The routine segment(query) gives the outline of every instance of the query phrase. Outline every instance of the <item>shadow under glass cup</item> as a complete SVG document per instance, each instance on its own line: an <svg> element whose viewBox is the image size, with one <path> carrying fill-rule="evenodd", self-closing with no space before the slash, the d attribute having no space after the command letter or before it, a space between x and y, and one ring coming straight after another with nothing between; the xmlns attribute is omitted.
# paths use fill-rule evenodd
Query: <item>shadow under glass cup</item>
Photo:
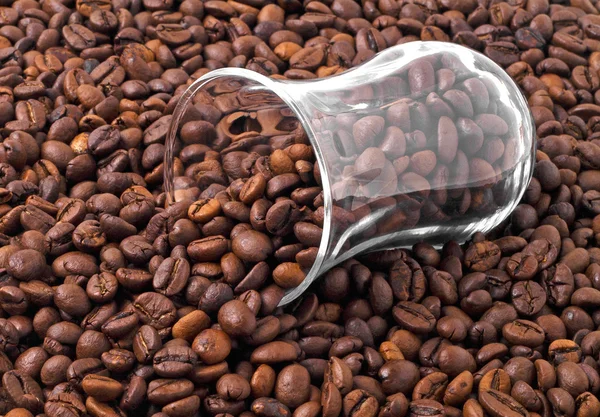
<svg viewBox="0 0 600 417"><path fill-rule="evenodd" d="M289 288L279 305L290 303L325 271L350 258L369 251L411 246L422 241L438 246L450 240L465 241L476 231L487 232L502 222L518 204L532 176L535 153L535 127L526 100L507 73L484 55L458 45L438 42L414 42L387 49L361 65L330 78L300 81L269 78L246 69L226 68L212 71L195 81L184 93L174 112L166 144L165 163L165 190L171 202L189 197L184 191L193 186L202 192L215 183L227 187L235 180L237 191L257 172L265 176L266 186L261 198L269 200L270 207L279 202L290 205L281 230L260 230L282 242L299 242L294 236L294 222L312 223L320 228L320 243L301 242L305 256L299 266L305 278L295 287ZM284 178L272 169L270 157L275 150L284 151L294 164ZM220 170L214 159L240 161L233 177L226 170ZM200 127L207 121L216 127L216 134L204 135ZM312 153L300 156L298 144L309 145ZM274 258L267 260L273 270L279 262Z"/></svg>

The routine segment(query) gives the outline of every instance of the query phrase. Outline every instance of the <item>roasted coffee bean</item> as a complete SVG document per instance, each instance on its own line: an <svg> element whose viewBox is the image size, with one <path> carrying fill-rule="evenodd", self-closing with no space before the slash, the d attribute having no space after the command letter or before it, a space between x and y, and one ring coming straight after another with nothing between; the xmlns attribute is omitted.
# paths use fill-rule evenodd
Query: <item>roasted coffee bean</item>
<svg viewBox="0 0 600 417"><path fill-rule="evenodd" d="M150 324L160 329L168 327L174 323L175 319L175 308L171 300L157 293L143 293L137 297L133 305L140 320L145 324Z"/></svg>
<svg viewBox="0 0 600 417"><path fill-rule="evenodd" d="M419 380L420 378L418 368L413 363L406 360L393 360L386 363L379 369L378 374L382 382L382 386L384 393L396 393L394 392L410 393ZM400 378L398 373L396 373L401 371L404 377Z"/></svg>
<svg viewBox="0 0 600 417"><path fill-rule="evenodd" d="M491 390L482 392L479 396L479 400L484 409L492 416L526 416L529 414L525 408L515 400L508 395L493 389Z"/></svg>
<svg viewBox="0 0 600 417"><path fill-rule="evenodd" d="M102 272L99 274L93 275L88 281L86 288L86 293L91 301L99 303L109 302L116 296L118 289L118 282L116 276L108 272Z"/></svg>
<svg viewBox="0 0 600 417"><path fill-rule="evenodd" d="M229 354L231 350L231 340L227 334L221 330L211 329L206 329L196 336L192 344L192 348L202 362L210 365L218 363L224 360Z"/></svg>
<svg viewBox="0 0 600 417"><path fill-rule="evenodd" d="M2 383L11 399L18 407L24 408L34 413L41 411L44 407L43 402L43 396L41 388L33 378L27 374L20 371L12 370L5 373L2 378Z"/></svg>
<svg viewBox="0 0 600 417"><path fill-rule="evenodd" d="M358 389L353 391L352 391L345 396L343 400L343 409L344 415L348 417L355 416L370 416L372 417L376 415L378 410L378 404L376 399L363 390Z"/></svg>
<svg viewBox="0 0 600 417"><path fill-rule="evenodd" d="M82 389L89 395L100 401L108 402L116 399L121 395L123 388L119 382L111 378L105 377L98 375L91 374L86 376L82 381Z"/></svg>
<svg viewBox="0 0 600 417"><path fill-rule="evenodd" d="M417 333L427 333L431 331L435 325L435 318L426 308L419 304L408 301L403 301L394 306L393 313L394 319L400 324L404 326L408 329Z"/></svg>
<svg viewBox="0 0 600 417"><path fill-rule="evenodd" d="M273 246L271 241L267 235L256 231L249 230L236 235L232 242L232 250L242 261L251 262L258 262L266 260L273 253Z"/></svg>
<svg viewBox="0 0 600 417"><path fill-rule="evenodd" d="M185 259L180 258L176 259L170 258L166 258L160 265L156 271L153 280L153 286L156 291L167 296L172 296L182 291L186 285L190 274L190 267L189 262Z"/></svg>
<svg viewBox="0 0 600 417"><path fill-rule="evenodd" d="M180 346L174 345L165 347L154 354L153 361L153 366L156 373L162 377L169 377L171 378L182 377L190 373L197 361L197 357L193 350L186 346Z"/></svg>
<svg viewBox="0 0 600 417"><path fill-rule="evenodd" d="M73 284L63 284L56 288L54 295L54 302L58 308L70 315L81 317L85 316L92 308L91 304L84 289L77 285Z"/></svg>
<svg viewBox="0 0 600 417"><path fill-rule="evenodd" d="M78 51L83 51L84 49L94 47L96 43L95 35L88 29L81 25L75 24L66 26L62 29L62 33L66 43L74 49Z"/></svg>
<svg viewBox="0 0 600 417"><path fill-rule="evenodd" d="M148 325L146 325L139 328L134 337L133 342L133 351L139 363L149 363L152 359L154 355L162 346L162 342L158 333L155 328Z"/></svg>
<svg viewBox="0 0 600 417"><path fill-rule="evenodd" d="M221 327L226 333L233 337L250 336L256 328L256 318L252 312L245 303L239 300L233 300L226 303L219 309L218 320Z"/></svg>
<svg viewBox="0 0 600 417"><path fill-rule="evenodd" d="M192 382L186 379L153 379L148 385L147 393L149 402L163 406L172 402L189 396L193 391L194 387Z"/></svg>
<svg viewBox="0 0 600 417"><path fill-rule="evenodd" d="M295 408L309 400L310 392L310 376L307 370L302 365L288 365L280 371L275 384L275 397L283 404L291 408Z"/></svg>
<svg viewBox="0 0 600 417"><path fill-rule="evenodd" d="M63 414L65 409L71 410L72 415L83 415L86 411L86 407L77 394L67 391L65 392L60 392L48 399L44 406L44 412L49 416L59 416Z"/></svg>
<svg viewBox="0 0 600 417"><path fill-rule="evenodd" d="M523 345L531 347L537 347L543 343L545 334L542 328L537 325L536 323L525 320L516 320L504 325L502 330L503 336L511 343L517 345Z"/></svg>
<svg viewBox="0 0 600 417"><path fill-rule="evenodd" d="M181 338L191 341L201 331L209 327L210 323L210 319L202 310L195 310L180 318L173 326L172 332L174 337Z"/></svg>
<svg viewBox="0 0 600 417"><path fill-rule="evenodd" d="M136 357L131 351L123 349L112 349L108 351L101 354L101 359L104 365L108 369L112 372L122 373L127 372L131 370L135 364Z"/></svg>
<svg viewBox="0 0 600 417"><path fill-rule="evenodd" d="M273 398L263 397L257 399L252 403L251 408L252 412L261 417L290 417L291 415L289 408L284 405L280 402Z"/></svg>

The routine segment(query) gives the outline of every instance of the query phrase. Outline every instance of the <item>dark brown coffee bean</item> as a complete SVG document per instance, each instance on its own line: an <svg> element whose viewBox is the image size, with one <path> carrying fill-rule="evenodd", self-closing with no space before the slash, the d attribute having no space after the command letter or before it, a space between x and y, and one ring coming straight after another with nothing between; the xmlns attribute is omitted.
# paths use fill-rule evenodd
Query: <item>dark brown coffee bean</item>
<svg viewBox="0 0 600 417"><path fill-rule="evenodd" d="M62 31L63 36L68 45L77 51L81 51L87 48L91 48L96 45L96 41L95 37L91 31L83 26L76 24L72 24L64 27Z"/></svg>
<svg viewBox="0 0 600 417"><path fill-rule="evenodd" d="M123 388L119 382L111 378L105 377L98 375L91 374L86 376L82 381L82 389L88 394L101 401L110 401L116 399L121 395Z"/></svg>
<svg viewBox="0 0 600 417"><path fill-rule="evenodd" d="M152 403L163 406L172 402L189 396L193 391L194 386L192 382L186 379L155 379L148 384L148 400Z"/></svg>
<svg viewBox="0 0 600 417"><path fill-rule="evenodd" d="M172 296L182 291L186 285L190 274L190 267L189 262L185 259L166 258L160 265L155 274L153 280L153 286L157 292L167 296Z"/></svg>
<svg viewBox="0 0 600 417"><path fill-rule="evenodd" d="M173 378L182 377L190 373L196 364L197 362L197 357L193 350L186 346L171 345L159 350L155 353L152 361L154 370L159 376Z"/></svg>
<svg viewBox="0 0 600 417"><path fill-rule="evenodd" d="M293 408L297 407L305 402L309 399L310 391L310 376L307 369L300 365L296 364L287 366L280 371L275 384L275 397L283 404L289 407Z"/></svg>
<svg viewBox="0 0 600 417"><path fill-rule="evenodd" d="M436 320L434 316L426 309L422 305L408 301L402 301L393 308L394 319L400 324L410 330L419 333L428 333L434 328Z"/></svg>
<svg viewBox="0 0 600 417"><path fill-rule="evenodd" d="M358 151L361 151L375 144L375 138L383 131L385 122L384 119L378 116L366 116L355 123L352 128L355 143Z"/></svg>
<svg viewBox="0 0 600 417"><path fill-rule="evenodd" d="M73 284L63 284L56 288L54 296L54 302L58 308L71 315L81 317L86 315L92 308L91 304L84 289L77 285Z"/></svg>
<svg viewBox="0 0 600 417"><path fill-rule="evenodd" d="M566 391L570 394L575 397L588 390L588 384L589 384L584 371L576 364L572 362L563 362L556 368L558 386Z"/></svg>
<svg viewBox="0 0 600 417"><path fill-rule="evenodd" d="M438 362L440 369L445 373L452 377L459 375L462 372L466 370L470 372L474 371L476 367L475 361L472 355L466 350L457 346L448 346L440 350Z"/></svg>
<svg viewBox="0 0 600 417"><path fill-rule="evenodd" d="M37 413L43 409L43 397L42 390L32 377L25 373L16 370L12 370L5 373L2 378L2 383L11 399L17 406Z"/></svg>
<svg viewBox="0 0 600 417"><path fill-rule="evenodd" d="M528 415L527 410L520 404L508 395L495 390L489 390L479 394L479 400L481 404L487 412L494 416L524 416Z"/></svg>
<svg viewBox="0 0 600 417"><path fill-rule="evenodd" d="M273 253L273 246L271 241L267 235L256 231L251 231L249 230L236 235L232 242L232 250L241 260L249 262L260 262L265 260Z"/></svg>
<svg viewBox="0 0 600 417"><path fill-rule="evenodd" d="M89 279L86 288L86 293L92 302L102 303L110 301L116 296L118 289L118 282L115 276L108 272L102 272L102 273L94 275Z"/></svg>
<svg viewBox="0 0 600 417"><path fill-rule="evenodd" d="M8 261L8 272L17 279L24 281L29 281L40 278L43 275L46 268L46 261L41 253L31 249L24 249L13 254Z"/></svg>
<svg viewBox="0 0 600 417"><path fill-rule="evenodd" d="M221 330L207 329L197 335L192 344L192 348L203 363L210 364L215 364L221 362L229 355L231 348L231 341L227 334Z"/></svg>
<svg viewBox="0 0 600 417"><path fill-rule="evenodd" d="M191 242L188 246L188 254L194 261L198 262L213 261L219 258L229 250L230 244L229 240L224 238L223 236L214 236Z"/></svg>
<svg viewBox="0 0 600 417"><path fill-rule="evenodd" d="M503 336L510 342L517 345L524 345L532 347L539 346L544 340L544 331L535 323L525 320L516 320L503 326Z"/></svg>
<svg viewBox="0 0 600 417"><path fill-rule="evenodd" d="M515 45L508 42L493 42L488 44L485 49L485 54L491 59L503 67L507 67L512 64L518 61L518 49Z"/></svg>
<svg viewBox="0 0 600 417"><path fill-rule="evenodd" d="M133 351L137 359L141 363L148 363L157 351L162 347L162 343L156 330L152 326L144 325L137 331L133 341Z"/></svg>
<svg viewBox="0 0 600 417"><path fill-rule="evenodd" d="M61 410L67 409L72 410L73 415L82 415L86 412L86 408L84 404L76 394L66 392L60 393L48 399L44 406L44 413L51 417L60 416L64 412Z"/></svg>
<svg viewBox="0 0 600 417"><path fill-rule="evenodd" d="M257 399L252 403L251 408L252 412L253 412L260 417L290 417L291 413L288 407L283 404L275 399L271 398L263 397L258 399Z"/></svg>
<svg viewBox="0 0 600 417"><path fill-rule="evenodd" d="M147 292L139 295L133 304L140 321L145 324L149 324L156 328L161 329L168 327L175 322L175 308L171 300L160 294Z"/></svg>
<svg viewBox="0 0 600 417"><path fill-rule="evenodd" d="M344 416L348 417L355 416L373 417L377 414L378 404L376 399L363 390L359 389L352 391L344 397L343 404L343 408Z"/></svg>
<svg viewBox="0 0 600 417"><path fill-rule="evenodd" d="M442 404L436 401L429 399L416 399L411 402L409 406L409 416L440 416L447 415Z"/></svg>
<svg viewBox="0 0 600 417"><path fill-rule="evenodd" d="M516 310L521 314L529 316L536 314L543 308L546 303L547 298L544 290L536 281L522 281L514 284L511 290L511 297Z"/></svg>
<svg viewBox="0 0 600 417"><path fill-rule="evenodd" d="M435 88L435 75L434 70L430 62L424 59L421 59L411 65L408 73L408 77L411 93L416 97L427 95L430 92Z"/></svg>

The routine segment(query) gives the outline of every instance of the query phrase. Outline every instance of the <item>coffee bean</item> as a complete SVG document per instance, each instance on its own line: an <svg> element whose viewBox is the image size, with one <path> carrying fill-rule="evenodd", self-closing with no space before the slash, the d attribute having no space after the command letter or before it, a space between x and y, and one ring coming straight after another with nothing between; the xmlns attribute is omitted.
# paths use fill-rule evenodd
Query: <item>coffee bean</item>
<svg viewBox="0 0 600 417"><path fill-rule="evenodd" d="M210 319L205 313L200 310L196 310L189 313L178 320L173 326L173 336L177 338L182 338L191 341L200 332L208 327L210 323Z"/></svg>
<svg viewBox="0 0 600 417"><path fill-rule="evenodd" d="M576 397L584 392L588 390L588 383L585 376L585 372L576 364L571 362L563 362L556 368L557 380L558 386L566 391L573 396Z"/></svg>
<svg viewBox="0 0 600 417"><path fill-rule="evenodd" d="M249 336L256 328L256 320L253 313L249 309L242 301L236 300L232 300L222 306L219 311L219 323L225 332L232 336Z"/></svg>
<svg viewBox="0 0 600 417"><path fill-rule="evenodd" d="M176 294L183 290L187 283L190 272L190 267L188 261L185 259L179 259L167 258L161 263L154 276L153 285L156 291L167 296L171 296Z"/></svg>
<svg viewBox="0 0 600 417"><path fill-rule="evenodd" d="M19 407L24 408L30 411L35 412L41 411L44 406L42 398L43 398L42 390L32 377L22 372L14 370L12 370L5 373L2 378L2 383L13 402Z"/></svg>
<svg viewBox="0 0 600 417"><path fill-rule="evenodd" d="M522 405L506 394L495 390L491 390L480 393L479 400L484 409L493 416L522 416L529 415L527 411Z"/></svg>
<svg viewBox="0 0 600 417"><path fill-rule="evenodd" d="M86 315L91 309L91 304L84 289L79 286L74 284L64 284L56 288L54 296L54 302L58 308L70 315L82 317Z"/></svg>
<svg viewBox="0 0 600 417"><path fill-rule="evenodd" d="M147 325L141 327L135 334L133 342L133 351L137 359L141 363L148 363L159 349L163 345L157 331L152 327Z"/></svg>
<svg viewBox="0 0 600 417"><path fill-rule="evenodd" d="M295 408L309 400L310 392L310 376L307 370L302 365L288 365L280 371L275 384L275 397L283 404L291 408Z"/></svg>
<svg viewBox="0 0 600 417"><path fill-rule="evenodd" d="M408 77L411 93L416 97L424 95L432 91L435 87L435 76L433 67L429 61L421 59L411 65L408 73Z"/></svg>
<svg viewBox="0 0 600 417"><path fill-rule="evenodd" d="M287 407L275 399L271 398L264 397L255 400L251 406L251 410L256 414L261 417L287 417L291 416L291 413L288 407Z"/></svg>
<svg viewBox="0 0 600 417"><path fill-rule="evenodd" d="M302 270L301 266L297 263L291 262L286 262L279 265L274 269L273 274L273 278L276 284L283 288L293 288L299 285L305 278L305 274Z"/></svg>
<svg viewBox="0 0 600 417"><path fill-rule="evenodd" d="M191 34L189 30L185 29L181 26L176 24L161 24L156 27L156 34L159 39L168 45L179 45L184 44L191 39Z"/></svg>
<svg viewBox="0 0 600 417"><path fill-rule="evenodd" d="M65 40L72 48L78 51L82 51L87 48L93 48L96 44L96 40L92 32L88 29L81 25L76 24L66 26L62 29L62 33Z"/></svg>
<svg viewBox="0 0 600 417"><path fill-rule="evenodd" d="M140 321L145 324L149 324L159 329L167 328L175 322L175 308L172 302L162 294L148 292L139 295L133 304Z"/></svg>
<svg viewBox="0 0 600 417"><path fill-rule="evenodd" d="M260 262L265 260L273 253L273 246L271 241L267 235L256 231L249 230L236 235L232 242L232 250L241 260L249 262Z"/></svg>
<svg viewBox="0 0 600 417"><path fill-rule="evenodd" d="M147 395L150 402L159 405L165 405L188 396L193 392L194 387L192 382L186 379L154 379L148 385Z"/></svg>
<svg viewBox="0 0 600 417"><path fill-rule="evenodd" d="M156 373L162 377L176 378L185 376L191 372L197 361L197 356L191 348L185 346L171 345L159 350L154 354L153 361L153 367Z"/></svg>
<svg viewBox="0 0 600 417"><path fill-rule="evenodd" d="M221 236L214 236L191 242L188 246L188 254L193 260L198 262L209 261L213 261L219 258L229 250L230 244L229 240Z"/></svg>
<svg viewBox="0 0 600 417"><path fill-rule="evenodd" d="M49 416L60 416L65 408L71 409L75 415L82 414L86 413L86 408L84 404L78 397L76 394L66 392L64 393L59 393L51 398L48 399L44 406L44 412Z"/></svg>
<svg viewBox="0 0 600 417"><path fill-rule="evenodd" d="M433 400L427 399L418 399L412 401L409 406L409 415L417 417L418 416L442 416L446 414L444 408L441 403Z"/></svg>
<svg viewBox="0 0 600 417"><path fill-rule="evenodd" d="M355 123L352 128L355 143L358 151L361 151L375 144L375 139L383 130L385 122L384 119L378 116L366 116Z"/></svg>
<svg viewBox="0 0 600 417"><path fill-rule="evenodd" d="M123 349L112 349L108 351L101 354L101 359L103 363L110 371L115 372L127 372L131 370L135 364L136 359L134 354L130 351Z"/></svg>
<svg viewBox="0 0 600 417"><path fill-rule="evenodd" d="M439 356L439 366L442 371L452 377L459 375L462 372L466 370L472 373L476 367L474 359L470 353L461 347L455 346L449 346L441 349Z"/></svg>
<svg viewBox="0 0 600 417"><path fill-rule="evenodd" d="M265 364L270 364L294 360L298 358L298 352L293 345L285 342L278 341L274 341L261 346L254 350L251 356L251 362Z"/></svg>
<svg viewBox="0 0 600 417"><path fill-rule="evenodd" d="M197 335L192 344L192 348L203 362L209 364L214 364L223 361L228 356L231 349L231 341L227 334L221 330L207 329Z"/></svg>
<svg viewBox="0 0 600 417"><path fill-rule="evenodd" d="M426 309L422 305L409 301L402 301L395 306L393 310L393 314L396 321L412 331L419 333L427 333L432 330L435 325L435 317Z"/></svg>
<svg viewBox="0 0 600 417"><path fill-rule="evenodd" d="M371 417L375 416L378 409L377 400L372 396L363 390L358 389L353 391L352 391L344 397L343 404L343 409L344 415L348 417L353 416L360 416Z"/></svg>
<svg viewBox="0 0 600 417"><path fill-rule="evenodd" d="M91 374L86 376L82 381L82 387L86 393L100 401L111 401L117 398L121 395L123 388L119 382L111 378Z"/></svg>
<svg viewBox="0 0 600 417"><path fill-rule="evenodd" d="M37 278L40 278L46 268L46 261L41 253L31 249L24 249L13 254L8 260L8 267L7 269L10 274L17 279L24 281L30 281Z"/></svg>
<svg viewBox="0 0 600 417"><path fill-rule="evenodd" d="M382 386L384 393L400 392L405 393L411 392L414 387L420 379L418 370L414 364L406 360L393 360L388 362L387 362L379 369L378 374L382 382ZM399 378L397 372L402 371L405 376L404 378Z"/></svg>
<svg viewBox="0 0 600 417"><path fill-rule="evenodd" d="M546 294L542 287L534 281L523 281L515 284L511 290L511 296L513 300L513 303L518 312L525 315L532 315L541 310L546 302Z"/></svg>

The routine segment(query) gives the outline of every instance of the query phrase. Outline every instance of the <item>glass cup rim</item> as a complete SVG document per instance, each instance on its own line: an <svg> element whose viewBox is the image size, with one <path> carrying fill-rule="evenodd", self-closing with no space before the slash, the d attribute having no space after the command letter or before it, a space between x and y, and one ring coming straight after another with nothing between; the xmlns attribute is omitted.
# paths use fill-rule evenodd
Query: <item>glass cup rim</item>
<svg viewBox="0 0 600 417"><path fill-rule="evenodd" d="M198 92L209 83L224 78L236 78L254 83L267 89L276 95L293 111L305 130L313 147L321 175L324 201L324 214L323 233L315 260L304 280L300 285L288 291L277 306L284 306L296 299L297 292L302 293L316 279L316 275L321 269L326 254L331 232L332 200L330 182L330 175L327 168L320 145L317 140L308 115L298 107L297 102L286 89L290 83L305 84L301 81L274 80L254 71L242 68L221 68L209 72L196 80L188 87L175 107L167 135L165 150L165 165L164 180L166 197L169 204L174 203L173 172L166 163L173 160L173 143L186 110L191 101Z"/></svg>

